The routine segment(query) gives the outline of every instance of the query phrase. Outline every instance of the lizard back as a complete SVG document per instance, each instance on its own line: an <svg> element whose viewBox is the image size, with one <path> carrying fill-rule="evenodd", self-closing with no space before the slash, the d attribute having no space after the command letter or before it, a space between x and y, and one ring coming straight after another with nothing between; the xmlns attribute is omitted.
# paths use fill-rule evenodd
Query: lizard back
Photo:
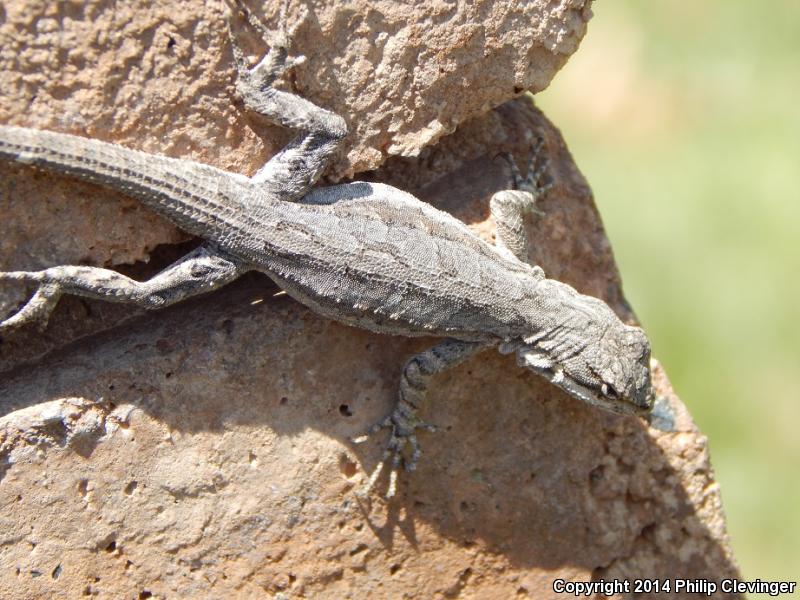
<svg viewBox="0 0 800 600"><path fill-rule="evenodd" d="M290 294L311 307L335 319L381 332L408 335L443 335L479 341L496 341L518 335L527 322L526 304L535 294L536 283L545 277L540 270L502 256L492 246L475 236L462 222L391 186L359 182L314 190L299 203L272 202L257 211L263 220L256 259L260 267ZM247 248L230 248L235 254L247 253Z"/></svg>

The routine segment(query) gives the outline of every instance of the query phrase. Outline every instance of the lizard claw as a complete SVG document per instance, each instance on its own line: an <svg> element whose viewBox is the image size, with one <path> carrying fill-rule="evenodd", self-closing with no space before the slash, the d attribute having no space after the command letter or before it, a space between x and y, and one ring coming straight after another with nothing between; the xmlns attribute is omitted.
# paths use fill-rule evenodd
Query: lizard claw
<svg viewBox="0 0 800 600"><path fill-rule="evenodd" d="M549 161L544 149L544 137L538 137L532 147L526 175L524 178L520 177L519 172L515 172L515 184L516 188L530 192L536 201L542 197L553 185L553 179L549 172Z"/></svg>
<svg viewBox="0 0 800 600"><path fill-rule="evenodd" d="M22 308L10 317L0 322L0 331L13 329L34 321L39 321L41 329L46 325L48 317L60 298L61 290L56 282L48 280L45 271L34 272L19 271L15 272L0 272L0 281L17 281L38 283L38 289Z"/></svg>
<svg viewBox="0 0 800 600"><path fill-rule="evenodd" d="M402 406L398 406L391 415L372 426L367 433L350 439L355 443L362 443L375 433L384 428L391 428L390 438L378 464L371 474L368 481L361 494L365 496L371 491L386 466L390 464L389 486L385 498L391 498L396 494L397 486L397 477L401 461L406 471L415 471L421 452L415 431L421 429L432 432L438 430L435 426L425 422L410 413ZM407 445L411 447L411 457L407 461L403 456L403 451Z"/></svg>
<svg viewBox="0 0 800 600"><path fill-rule="evenodd" d="M283 43L288 46L291 39L293 39L297 31L308 16L308 9L305 5L301 6L299 17L289 26L288 11L289 0L284 0L281 5L279 18L280 20L280 33Z"/></svg>
<svg viewBox="0 0 800 600"><path fill-rule="evenodd" d="M506 161L510 167L513 181L513 189L529 193L533 196L533 201L529 209L538 214L544 214L532 205L543 196L554 184L553 179L549 171L549 160L544 150L544 138L539 136L531 146L526 175L523 177L515 160L509 152L499 152L495 158L500 158Z"/></svg>

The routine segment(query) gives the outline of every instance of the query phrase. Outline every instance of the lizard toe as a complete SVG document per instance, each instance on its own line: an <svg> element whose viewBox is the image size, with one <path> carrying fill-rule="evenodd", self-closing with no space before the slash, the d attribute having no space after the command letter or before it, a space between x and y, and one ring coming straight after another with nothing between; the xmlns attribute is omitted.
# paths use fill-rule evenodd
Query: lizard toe
<svg viewBox="0 0 800 600"><path fill-rule="evenodd" d="M438 431L436 427L415 417L411 417L405 412L398 409L389 416L372 426L367 433L349 438L355 443L362 443L379 430L386 428L391 428L391 434L378 464L370 475L362 494L366 495L372 490L386 466L390 465L389 485L385 497L390 498L396 494L398 473L402 464L404 470L410 472L416 469L421 453L419 442L416 433L417 429L432 432ZM404 452L408 446L412 454L407 459Z"/></svg>
<svg viewBox="0 0 800 600"><path fill-rule="evenodd" d="M24 275L19 277L11 277L7 279L22 280L31 280L40 282L39 288L20 310L0 323L0 331L6 331L34 322L39 322L41 330L46 324L49 316L60 298L61 291L58 285L52 282L43 282L40 273L22 272L15 273L5 273L1 275Z"/></svg>

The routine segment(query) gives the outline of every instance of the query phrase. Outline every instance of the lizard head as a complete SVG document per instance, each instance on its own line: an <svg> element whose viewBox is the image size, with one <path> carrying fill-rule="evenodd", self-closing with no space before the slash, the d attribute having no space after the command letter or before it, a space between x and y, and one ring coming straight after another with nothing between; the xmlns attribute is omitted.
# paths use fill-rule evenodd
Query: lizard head
<svg viewBox="0 0 800 600"><path fill-rule="evenodd" d="M607 329L603 335L576 351L563 353L548 351L546 343L522 344L516 348L518 364L535 372L582 401L616 413L637 415L646 418L653 405L653 393L649 366L650 356L650 343L641 328L627 325L617 320L615 326Z"/></svg>

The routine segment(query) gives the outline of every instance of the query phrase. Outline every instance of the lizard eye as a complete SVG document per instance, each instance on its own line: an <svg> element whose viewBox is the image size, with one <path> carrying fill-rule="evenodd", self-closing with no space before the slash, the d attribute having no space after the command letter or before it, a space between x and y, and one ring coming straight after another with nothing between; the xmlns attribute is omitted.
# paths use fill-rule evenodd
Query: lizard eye
<svg viewBox="0 0 800 600"><path fill-rule="evenodd" d="M618 395L615 389L607 383L603 383L601 387L601 391L604 396L614 399L618 398Z"/></svg>

